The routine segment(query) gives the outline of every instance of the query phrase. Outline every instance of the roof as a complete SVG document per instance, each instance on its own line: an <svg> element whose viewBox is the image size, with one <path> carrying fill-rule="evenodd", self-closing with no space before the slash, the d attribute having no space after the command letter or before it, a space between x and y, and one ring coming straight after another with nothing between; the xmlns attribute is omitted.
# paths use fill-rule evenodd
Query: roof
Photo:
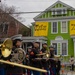
<svg viewBox="0 0 75 75"><path fill-rule="evenodd" d="M59 3L67 7L68 8L72 8L70 9L75 10L75 8L74 8L67 4L63 2L59 1L56 2L50 6L38 15L35 17L34 16L34 20L35 20L43 14L48 11L51 11L52 7L53 7L57 4Z"/></svg>
<svg viewBox="0 0 75 75"><path fill-rule="evenodd" d="M3 16L3 20L4 18L5 20L4 21L10 22L11 21L15 21L19 23L20 25L24 26L29 29L29 28L17 19L11 15L11 14L6 12L1 9L0 8L1 12L2 13L8 16L9 17L6 17L6 20L5 18L5 16ZM10 19L9 20L9 18L10 18Z"/></svg>
<svg viewBox="0 0 75 75"><path fill-rule="evenodd" d="M45 37L40 37L33 36L29 37L22 37L23 42L32 42L36 41L40 42L47 41L47 38Z"/></svg>

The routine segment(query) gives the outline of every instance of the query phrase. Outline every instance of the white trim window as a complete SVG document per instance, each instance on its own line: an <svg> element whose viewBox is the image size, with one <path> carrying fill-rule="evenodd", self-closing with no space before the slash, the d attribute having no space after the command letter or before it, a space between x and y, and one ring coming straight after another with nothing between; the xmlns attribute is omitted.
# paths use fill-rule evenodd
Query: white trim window
<svg viewBox="0 0 75 75"><path fill-rule="evenodd" d="M57 15L57 11L56 10L52 10L52 15Z"/></svg>
<svg viewBox="0 0 75 75"><path fill-rule="evenodd" d="M52 11L52 15L62 15L67 14L67 10L65 9L60 9L62 8L58 9L53 9Z"/></svg>
<svg viewBox="0 0 75 75"><path fill-rule="evenodd" d="M67 21L62 21L61 24L61 33L67 33L68 31Z"/></svg>
<svg viewBox="0 0 75 75"><path fill-rule="evenodd" d="M68 52L66 51L68 50L67 47L67 43L65 42L66 43L61 43L62 45L61 44L62 48L61 46L62 50L62 55L67 55Z"/></svg>
<svg viewBox="0 0 75 75"><path fill-rule="evenodd" d="M67 14L67 10L63 9L62 15L63 14Z"/></svg>
<svg viewBox="0 0 75 75"><path fill-rule="evenodd" d="M59 55L57 54L58 52L58 48L57 50L58 44L59 43L52 43L53 47L54 47L55 55Z"/></svg>
<svg viewBox="0 0 75 75"><path fill-rule="evenodd" d="M60 55L58 54L65 56L69 55L68 54L68 41L66 40L51 40L51 45L55 46L54 47L55 55Z"/></svg>
<svg viewBox="0 0 75 75"><path fill-rule="evenodd" d="M52 23L51 27L52 25L51 29L51 33L55 34L58 33L58 26L57 22L52 22Z"/></svg>
<svg viewBox="0 0 75 75"><path fill-rule="evenodd" d="M61 15L62 14L62 10L57 10L57 15Z"/></svg>

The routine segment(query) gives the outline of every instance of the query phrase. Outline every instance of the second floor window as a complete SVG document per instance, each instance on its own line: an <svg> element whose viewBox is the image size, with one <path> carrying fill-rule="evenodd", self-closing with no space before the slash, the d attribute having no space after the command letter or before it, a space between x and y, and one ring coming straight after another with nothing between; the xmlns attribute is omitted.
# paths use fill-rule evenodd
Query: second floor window
<svg viewBox="0 0 75 75"><path fill-rule="evenodd" d="M61 33L67 33L67 29L68 31L67 27L68 28L67 26L67 22L66 21L62 21L61 24Z"/></svg>
<svg viewBox="0 0 75 75"><path fill-rule="evenodd" d="M58 30L57 22L53 22L52 25L52 33L57 33L58 32L57 28Z"/></svg>
<svg viewBox="0 0 75 75"><path fill-rule="evenodd" d="M2 33L7 34L8 28L8 24L4 23L0 24L0 35Z"/></svg>

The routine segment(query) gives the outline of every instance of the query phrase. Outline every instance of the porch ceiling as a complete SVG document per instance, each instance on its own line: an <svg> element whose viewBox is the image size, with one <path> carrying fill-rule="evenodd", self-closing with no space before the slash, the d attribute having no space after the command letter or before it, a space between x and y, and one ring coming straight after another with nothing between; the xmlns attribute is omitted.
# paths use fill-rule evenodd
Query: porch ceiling
<svg viewBox="0 0 75 75"><path fill-rule="evenodd" d="M32 36L30 37L23 37L22 36L23 42L28 42L39 41L37 42L47 41L47 38L45 37L36 37Z"/></svg>

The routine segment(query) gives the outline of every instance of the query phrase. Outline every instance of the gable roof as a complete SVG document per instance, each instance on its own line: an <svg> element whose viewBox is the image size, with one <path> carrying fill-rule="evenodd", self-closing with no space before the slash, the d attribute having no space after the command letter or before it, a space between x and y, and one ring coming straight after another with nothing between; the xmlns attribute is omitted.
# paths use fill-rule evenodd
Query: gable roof
<svg viewBox="0 0 75 75"><path fill-rule="evenodd" d="M33 18L35 20L41 16L43 14L48 11L52 11L50 10L57 4L61 4L65 6L67 8L71 8L69 9L75 10L75 8L74 8L71 6L63 2L59 1L56 2L52 5L46 9L38 15L37 16Z"/></svg>
<svg viewBox="0 0 75 75"><path fill-rule="evenodd" d="M9 20L11 20L11 21L15 21L19 23L19 25L26 27L27 29L31 29L27 27L27 26L11 15L11 13L8 13L4 11L2 9L0 9L0 12L8 16L8 17L4 20L8 22ZM3 17L3 20L5 18L5 16ZM9 17L10 19L8 19ZM11 19L12 19L12 20Z"/></svg>

